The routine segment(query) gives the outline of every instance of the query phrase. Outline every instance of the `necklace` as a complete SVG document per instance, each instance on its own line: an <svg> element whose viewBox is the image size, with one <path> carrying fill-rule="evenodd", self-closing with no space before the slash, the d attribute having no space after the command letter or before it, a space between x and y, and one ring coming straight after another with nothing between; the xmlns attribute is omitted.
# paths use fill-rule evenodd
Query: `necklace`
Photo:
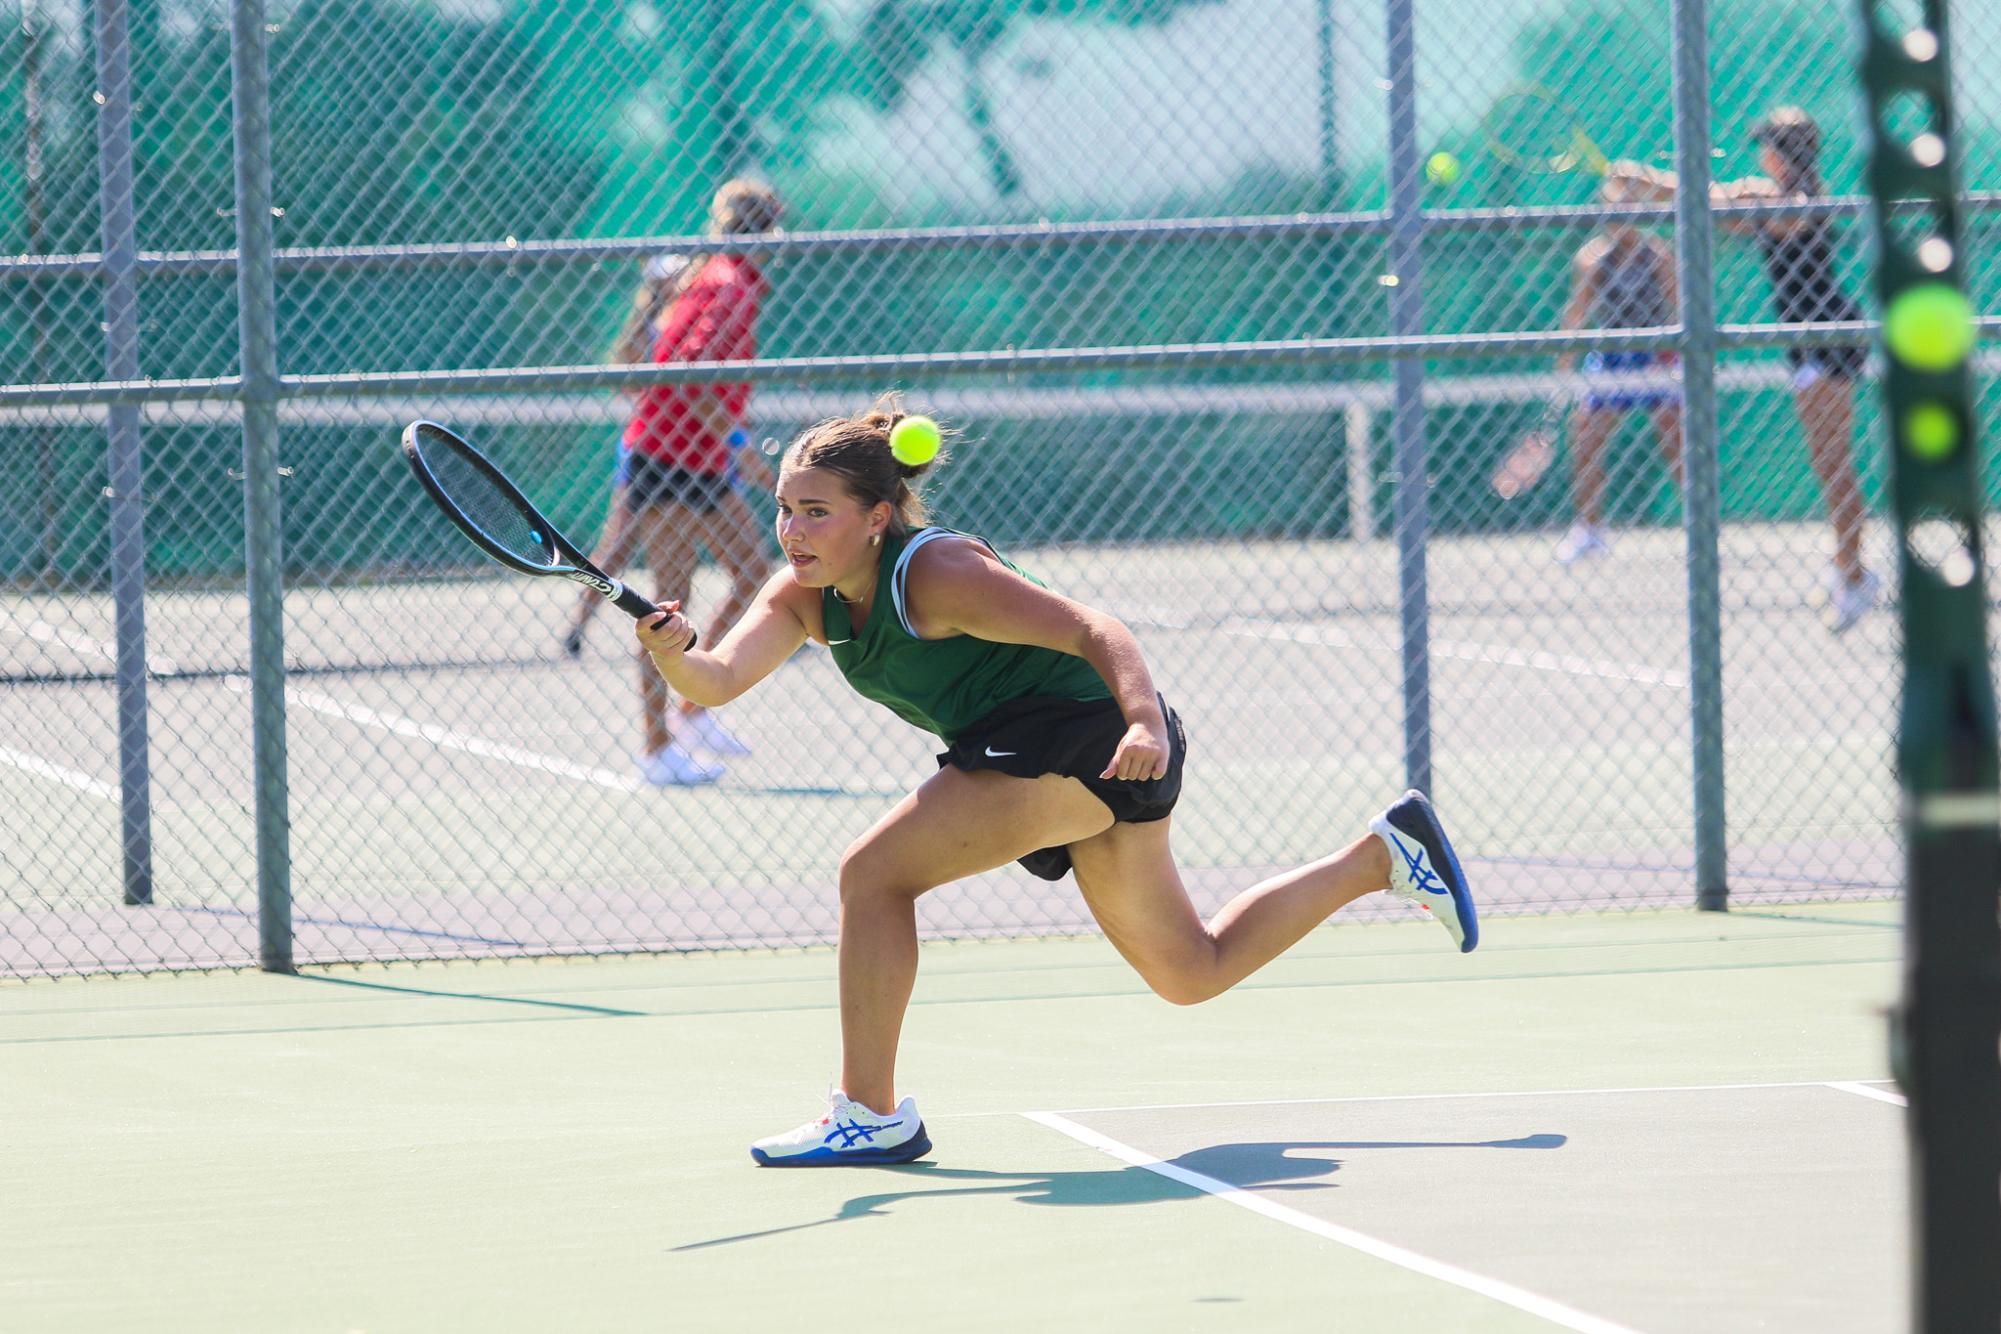
<svg viewBox="0 0 2001 1334"><path fill-rule="evenodd" d="M871 598L879 578L879 571L876 579L871 581L870 588L860 595L854 598L850 598L843 594L836 585L832 589L837 599L843 603L851 606L856 605Z"/></svg>

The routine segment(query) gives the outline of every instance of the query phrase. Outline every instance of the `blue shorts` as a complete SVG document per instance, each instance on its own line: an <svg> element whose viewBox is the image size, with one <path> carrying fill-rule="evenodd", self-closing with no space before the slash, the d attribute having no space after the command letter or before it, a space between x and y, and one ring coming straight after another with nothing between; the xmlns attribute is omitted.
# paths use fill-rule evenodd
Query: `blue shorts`
<svg viewBox="0 0 2001 1334"><path fill-rule="evenodd" d="M1587 410L1625 411L1680 406L1681 397L1677 389L1631 388L1587 391L1581 405ZM1652 370L1672 370L1675 364L1673 356L1649 351L1606 351L1587 353L1583 361L1583 373L1588 377L1603 374L1631 373Z"/></svg>

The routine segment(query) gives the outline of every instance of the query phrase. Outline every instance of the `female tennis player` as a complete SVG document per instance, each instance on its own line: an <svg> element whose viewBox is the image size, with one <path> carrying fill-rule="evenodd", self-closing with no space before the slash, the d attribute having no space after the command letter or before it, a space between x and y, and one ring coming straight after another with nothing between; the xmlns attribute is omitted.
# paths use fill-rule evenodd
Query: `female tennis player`
<svg viewBox="0 0 2001 1334"><path fill-rule="evenodd" d="M1866 362L1866 349L1860 344L1788 349L1795 407L1807 438L1812 466L1821 484L1835 536L1834 562L1824 578L1830 628L1838 633L1849 628L1876 604L1881 587L1878 577L1863 566L1861 554L1865 513L1852 453L1856 382ZM1861 320L1861 307L1840 287L1825 217L1760 217L1721 224L1754 235L1761 250L1780 320L1791 324ZM1816 122L1799 107L1779 107L1754 129L1763 174L1711 186L1712 202L1807 203L1825 193L1819 169L1821 134ZM1609 178L1624 183L1638 199L1671 200L1677 183L1674 174L1631 162L1614 163Z"/></svg>
<svg viewBox="0 0 2001 1334"><path fill-rule="evenodd" d="M850 846L840 861L839 981L843 1080L827 1115L751 1146L759 1165L798 1166L896 1163L923 1156L931 1144L913 1101L894 1092L896 1047L918 964L915 901L929 889L1017 861L1048 880L1070 872L1105 935L1155 992L1178 1005L1210 999L1251 974L1350 901L1381 890L1433 912L1463 951L1478 944L1476 914L1460 866L1424 795L1409 791L1340 852L1247 889L1205 925L1184 891L1169 844L1170 815L1181 786L1185 741L1180 719L1156 691L1135 636L1115 618L1052 592L980 538L929 525L910 482L929 468L899 464L887 442L900 413L890 405L809 428L784 455L777 491L777 532L788 563L766 582L743 619L711 648L684 652L695 629L671 601L636 631L668 686L703 705L723 706L771 673L808 639L826 645L851 687L946 742L939 769Z"/></svg>
<svg viewBox="0 0 2001 1334"><path fill-rule="evenodd" d="M1660 327L1676 322L1677 280L1672 248L1626 219L1611 220L1579 249L1572 263L1572 292L1560 322L1563 329ZM1618 423L1630 412L1643 411L1650 417L1665 462L1678 486L1681 478L1681 401L1678 391L1662 388L1620 386L1593 384L1571 416L1574 523L1555 551L1556 560L1565 565L1609 554L1611 547L1604 514L1605 448ZM1625 372L1674 369L1674 353L1617 350L1584 354L1583 374L1594 381ZM1624 184L1608 180L1600 192L1601 201L1613 205L1629 202ZM1571 371L1577 358L1566 352L1556 359L1558 370Z"/></svg>

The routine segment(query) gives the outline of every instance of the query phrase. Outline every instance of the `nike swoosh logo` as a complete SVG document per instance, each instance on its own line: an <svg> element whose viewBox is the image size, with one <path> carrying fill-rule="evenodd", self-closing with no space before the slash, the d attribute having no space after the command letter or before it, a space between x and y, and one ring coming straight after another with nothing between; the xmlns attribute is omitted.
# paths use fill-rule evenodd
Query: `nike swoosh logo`
<svg viewBox="0 0 2001 1334"><path fill-rule="evenodd" d="M852 637L841 639L830 639L826 641L829 647L836 645L849 643L853 642Z"/></svg>
<svg viewBox="0 0 2001 1334"><path fill-rule="evenodd" d="M987 757L1007 757L1016 755L1019 752L1007 751L997 751L988 746L984 752Z"/></svg>

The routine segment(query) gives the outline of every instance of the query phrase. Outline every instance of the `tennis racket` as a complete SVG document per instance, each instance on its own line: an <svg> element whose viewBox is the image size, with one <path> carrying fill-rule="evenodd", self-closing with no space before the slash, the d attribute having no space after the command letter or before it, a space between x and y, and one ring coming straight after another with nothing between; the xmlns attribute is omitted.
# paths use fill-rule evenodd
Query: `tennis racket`
<svg viewBox="0 0 2001 1334"><path fill-rule="evenodd" d="M1502 501L1512 501L1527 493L1541 481L1558 456L1569 405L1560 399L1553 399L1546 406L1535 424L1521 434L1490 475L1490 488Z"/></svg>
<svg viewBox="0 0 2001 1334"><path fill-rule="evenodd" d="M1494 101L1483 121L1489 149L1499 161L1536 174L1559 174L1578 170L1602 177L1609 174L1612 163L1571 107L1553 90L1537 81L1512 84Z"/></svg>
<svg viewBox="0 0 2001 1334"><path fill-rule="evenodd" d="M622 582L603 573L580 549L563 537L498 467L456 433L434 422L421 420L410 423L402 432L402 451L417 479L438 507L472 542L502 564L529 575L562 577L598 591L637 621L654 615L661 609ZM697 641L691 637L686 649L692 649Z"/></svg>

